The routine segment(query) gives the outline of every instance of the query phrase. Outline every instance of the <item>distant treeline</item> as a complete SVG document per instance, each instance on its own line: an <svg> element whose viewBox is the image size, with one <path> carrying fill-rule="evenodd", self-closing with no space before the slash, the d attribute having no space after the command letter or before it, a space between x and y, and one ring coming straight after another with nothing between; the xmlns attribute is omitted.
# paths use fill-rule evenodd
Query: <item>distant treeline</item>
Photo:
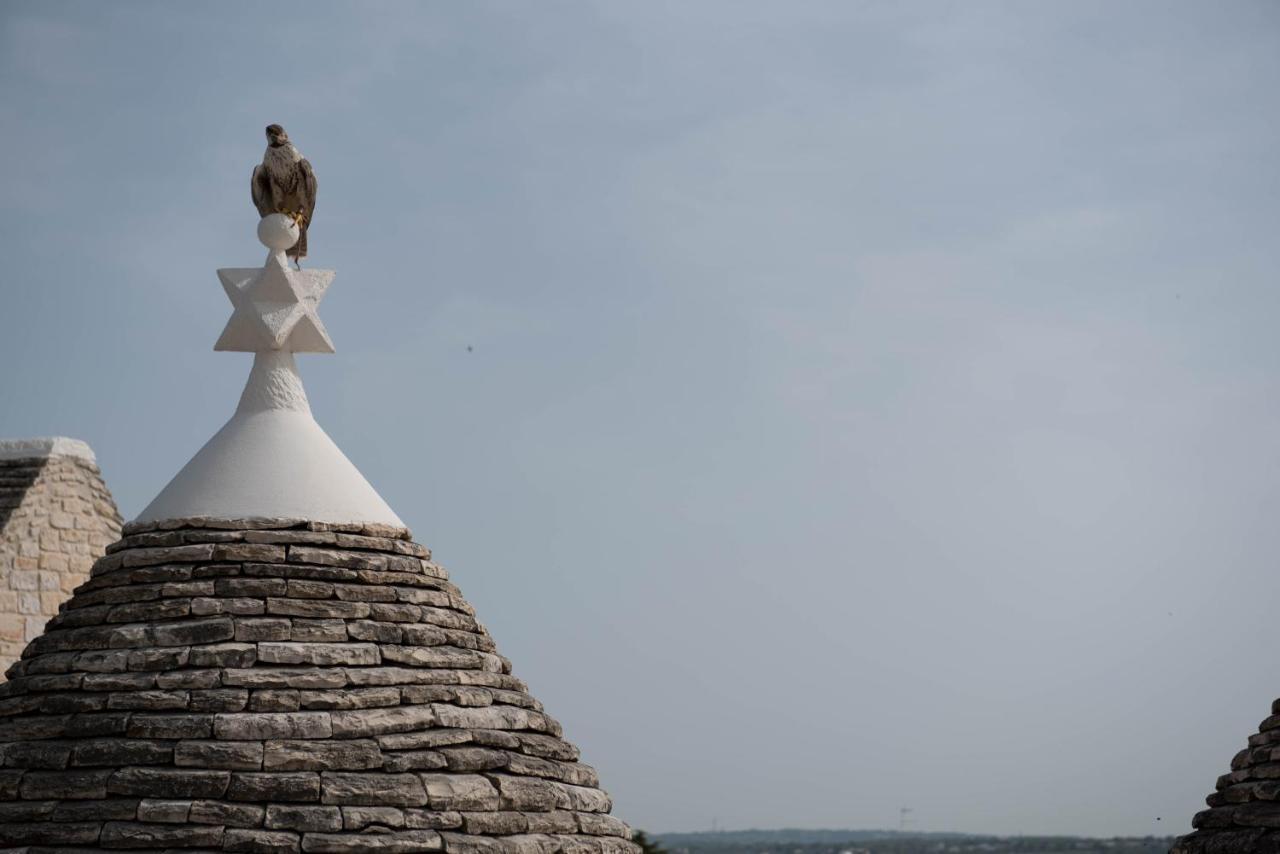
<svg viewBox="0 0 1280 854"><path fill-rule="evenodd" d="M1174 837L1100 838L1056 836L1048 837L1004 837L949 833L929 833L876 830L821 830L783 829L654 834L651 839L672 854L1038 854L1042 852L1070 852L1074 854L1167 854Z"/></svg>

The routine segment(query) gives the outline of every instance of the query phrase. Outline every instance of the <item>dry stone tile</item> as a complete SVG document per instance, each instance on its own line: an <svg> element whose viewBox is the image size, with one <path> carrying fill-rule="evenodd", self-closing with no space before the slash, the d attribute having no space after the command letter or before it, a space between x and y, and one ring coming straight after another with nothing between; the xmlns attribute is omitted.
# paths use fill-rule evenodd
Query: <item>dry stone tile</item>
<svg viewBox="0 0 1280 854"><path fill-rule="evenodd" d="M499 808L499 793L485 776L473 774L424 773L419 775L425 789L430 807L434 810L495 810Z"/></svg>
<svg viewBox="0 0 1280 854"><path fill-rule="evenodd" d="M190 798L220 798L226 790L230 779L230 773L226 771L197 769L152 767L140 768L131 767L121 769L112 773L107 783L107 793L114 795L130 795L161 798L167 796Z"/></svg>
<svg viewBox="0 0 1280 854"><path fill-rule="evenodd" d="M431 706L401 706L393 707L331 712L333 735L340 738L351 737L366 737L430 727L435 723L435 716Z"/></svg>
<svg viewBox="0 0 1280 854"><path fill-rule="evenodd" d="M330 720L330 714L325 712L293 712L289 713L236 713L216 715L214 719L214 734L217 739L238 740L249 740L306 738L321 739L333 735Z"/></svg>
<svg viewBox="0 0 1280 854"><path fill-rule="evenodd" d="M362 770L379 768L382 764L382 753L373 740L353 739L328 741L267 741L264 747L263 770Z"/></svg>
<svg viewBox="0 0 1280 854"><path fill-rule="evenodd" d="M405 827L405 815L403 810L395 807L373 806L346 806L341 808L343 820L343 829L347 831L359 831L371 826L377 826L395 829Z"/></svg>
<svg viewBox="0 0 1280 854"><path fill-rule="evenodd" d="M234 772L227 793L228 800L260 803L283 802L314 802L320 799L320 776L315 772L290 772L284 773L262 772Z"/></svg>
<svg viewBox="0 0 1280 854"><path fill-rule="evenodd" d="M424 806L429 802L422 781L414 774L323 772L322 776L322 800L325 804L346 805L367 805Z"/></svg>
<svg viewBox="0 0 1280 854"><path fill-rule="evenodd" d="M376 665L380 663L378 647L373 643L309 643L287 642L263 642L258 644L258 661L271 664L307 664L320 666L341 665Z"/></svg>
<svg viewBox="0 0 1280 854"><path fill-rule="evenodd" d="M300 838L298 834L287 831L276 831L241 829L227 829L223 841L223 850L235 854L290 854L300 849Z"/></svg>
<svg viewBox="0 0 1280 854"><path fill-rule="evenodd" d="M343 821L339 806L304 806L272 804L266 808L265 826L269 828L287 829L305 832L321 832L342 830Z"/></svg>
<svg viewBox="0 0 1280 854"><path fill-rule="evenodd" d="M344 690L305 690L298 692L300 707L307 709L325 709L348 710L392 706L399 705L401 701L401 692L399 688L391 687L375 687L373 688L356 688Z"/></svg>
<svg viewBox="0 0 1280 854"><path fill-rule="evenodd" d="M378 833L345 833L341 834L309 833L304 835L301 849L309 854L413 854L417 852L432 852L442 850L443 846L441 838L437 832L429 830L404 830Z"/></svg>
<svg viewBox="0 0 1280 854"><path fill-rule="evenodd" d="M192 740L178 742L173 749L174 762L176 766L232 770L258 770L262 766L264 750L263 742L253 741L202 741Z"/></svg>
<svg viewBox="0 0 1280 854"><path fill-rule="evenodd" d="M148 799L144 798L139 802L136 812L137 820L141 822L182 823L187 823L192 803L190 800L180 800Z"/></svg>

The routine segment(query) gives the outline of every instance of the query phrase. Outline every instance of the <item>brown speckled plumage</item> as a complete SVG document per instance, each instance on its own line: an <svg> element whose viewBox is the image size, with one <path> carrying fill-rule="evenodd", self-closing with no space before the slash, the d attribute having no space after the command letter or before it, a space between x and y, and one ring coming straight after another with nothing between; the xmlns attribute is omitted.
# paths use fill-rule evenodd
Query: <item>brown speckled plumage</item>
<svg viewBox="0 0 1280 854"><path fill-rule="evenodd" d="M260 216L280 213L293 217L298 224L300 233L297 243L285 253L296 260L307 255L307 231L314 211L317 187L316 177L309 162L298 152L281 126L273 124L265 128L269 143L262 163L254 168L251 180L252 198Z"/></svg>

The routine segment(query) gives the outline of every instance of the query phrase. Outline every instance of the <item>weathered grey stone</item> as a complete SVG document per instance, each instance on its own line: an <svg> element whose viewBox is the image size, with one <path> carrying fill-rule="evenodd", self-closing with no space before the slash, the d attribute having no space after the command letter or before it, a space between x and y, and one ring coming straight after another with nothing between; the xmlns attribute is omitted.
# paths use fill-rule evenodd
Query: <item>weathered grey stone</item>
<svg viewBox="0 0 1280 854"><path fill-rule="evenodd" d="M46 821L29 823L9 822L0 823L0 846L57 845L91 845L97 842L101 825L96 822L59 823Z"/></svg>
<svg viewBox="0 0 1280 854"><path fill-rule="evenodd" d="M265 613L265 600L242 597L211 598L207 597L199 597L191 600L190 605L190 613L197 616L220 615L228 614L241 615L257 615Z"/></svg>
<svg viewBox="0 0 1280 854"><path fill-rule="evenodd" d="M252 688L282 688L321 689L340 688L347 684L348 679L346 671L339 668L257 667L248 669L228 669L222 672L222 681L224 685Z"/></svg>
<svg viewBox="0 0 1280 854"><path fill-rule="evenodd" d="M273 804L266 808L265 826L269 828L289 829L306 832L321 832L342 830L343 820L339 808L335 806L302 806Z"/></svg>
<svg viewBox="0 0 1280 854"><path fill-rule="evenodd" d="M260 741L197 741L180 741L173 749L174 764L181 767L194 767L233 770L257 770L262 767L264 747Z"/></svg>
<svg viewBox="0 0 1280 854"><path fill-rule="evenodd" d="M402 632L403 642L408 645L419 646L439 646L447 644L450 636L447 630L434 626L421 623L402 626Z"/></svg>
<svg viewBox="0 0 1280 854"><path fill-rule="evenodd" d="M287 588L287 580L280 578L226 578L215 581L215 594L220 597L264 599L268 597L284 596Z"/></svg>
<svg viewBox="0 0 1280 854"><path fill-rule="evenodd" d="M289 713L236 713L216 715L214 721L214 733L217 739L241 740L329 738L332 734L329 712L293 712Z"/></svg>
<svg viewBox="0 0 1280 854"><path fill-rule="evenodd" d="M105 848L176 848L195 847L215 848L220 847L224 828L211 826L156 824L110 821L103 824L99 844Z"/></svg>
<svg viewBox="0 0 1280 854"><path fill-rule="evenodd" d="M263 759L263 770L364 770L382 767L382 754L374 740L355 740L311 741L270 741L266 743Z"/></svg>
<svg viewBox="0 0 1280 854"><path fill-rule="evenodd" d="M412 774L325 772L321 775L322 785L322 802L326 804L348 805L405 806L423 806L429 803L421 779Z"/></svg>
<svg viewBox="0 0 1280 854"><path fill-rule="evenodd" d="M509 730L541 729L540 715L521 708L506 706L492 706L477 708L461 708L446 704L433 704L432 708L440 725L448 727L480 729Z"/></svg>
<svg viewBox="0 0 1280 854"><path fill-rule="evenodd" d="M79 801L67 800L58 802L52 813L52 820L57 822L97 821L110 820L131 820L135 818L139 799L104 799Z"/></svg>
<svg viewBox="0 0 1280 854"><path fill-rule="evenodd" d="M572 808L573 804L565 791L563 784L542 779L519 777L507 775L492 775L488 778L496 785L500 794L501 809L518 810L543 811Z"/></svg>
<svg viewBox="0 0 1280 854"><path fill-rule="evenodd" d="M367 606L370 618L376 621L406 623L415 623L420 619L421 610L416 604L399 604L373 603Z"/></svg>
<svg viewBox="0 0 1280 854"><path fill-rule="evenodd" d="M127 734L131 738L158 739L191 739L208 738L212 735L213 716L205 714L152 714L138 713L128 718Z"/></svg>
<svg viewBox="0 0 1280 854"><path fill-rule="evenodd" d="M305 642L345 642L348 638L345 620L338 619L310 619L294 618L292 622L291 640Z"/></svg>
<svg viewBox="0 0 1280 854"><path fill-rule="evenodd" d="M440 835L432 830L402 830L377 833L345 833L341 834L309 833L303 837L302 849L309 854L412 854L416 852L440 851L443 847Z"/></svg>
<svg viewBox="0 0 1280 854"><path fill-rule="evenodd" d="M603 813L579 812L577 818L581 832L598 836L610 836L630 839L631 835L630 828L624 823L612 816Z"/></svg>
<svg viewBox="0 0 1280 854"><path fill-rule="evenodd" d="M320 776L313 772L291 772L285 773L257 772L234 772L227 794L228 799L236 801L263 802L317 802L320 798Z"/></svg>
<svg viewBox="0 0 1280 854"><path fill-rule="evenodd" d="M280 664L308 664L321 666L334 665L376 665L381 662L376 644L351 642L341 643L263 642L258 644L258 660L265 663Z"/></svg>
<svg viewBox="0 0 1280 854"><path fill-rule="evenodd" d="M573 812L564 810L555 810L546 812L524 812L529 833L573 833L577 831L578 825L577 818Z"/></svg>
<svg viewBox="0 0 1280 854"><path fill-rule="evenodd" d="M300 545L289 547L288 561L293 562L332 566L354 569L369 569L376 570L386 568L386 556L333 549L326 549Z"/></svg>
<svg viewBox="0 0 1280 854"><path fill-rule="evenodd" d="M191 545L173 547L133 549L124 552L123 567L136 567L169 563L206 562L211 560L214 546L210 545Z"/></svg>
<svg viewBox="0 0 1280 854"><path fill-rule="evenodd" d="M110 651L94 651L75 654L73 666L76 670L98 673L121 672L129 669L129 663L130 653L122 650L112 650Z"/></svg>
<svg viewBox="0 0 1280 854"><path fill-rule="evenodd" d="M298 834L287 831L250 830L246 829L227 829L223 841L223 850L235 854L290 854L299 850L300 838Z"/></svg>
<svg viewBox="0 0 1280 854"><path fill-rule="evenodd" d="M286 618L236 618L235 623L235 640L239 642L260 641L274 641L289 640L291 636L291 622Z"/></svg>
<svg viewBox="0 0 1280 854"><path fill-rule="evenodd" d="M480 811L478 812L462 812L463 830L469 834L489 834L500 835L524 833L527 829L528 823L523 813L511 811Z"/></svg>
<svg viewBox="0 0 1280 854"><path fill-rule="evenodd" d="M405 827L405 818L403 809L393 807L371 806L347 806L341 808L343 817L343 829L347 831L358 831L372 826L396 829Z"/></svg>
<svg viewBox="0 0 1280 854"><path fill-rule="evenodd" d="M171 647L134 650L128 654L128 669L134 671L149 671L172 670L186 665L188 661L190 652L189 647Z"/></svg>
<svg viewBox="0 0 1280 854"><path fill-rule="evenodd" d="M187 617L191 612L191 603L189 599L170 599L157 601L121 604L112 607L106 618L106 622L113 623L137 622Z"/></svg>
<svg viewBox="0 0 1280 854"><path fill-rule="evenodd" d="M342 602L330 600L305 600L282 598L268 598L267 603L267 613L286 616L309 618L348 619L362 619L369 617L370 607L367 603L349 602Z"/></svg>
<svg viewBox="0 0 1280 854"><path fill-rule="evenodd" d="M54 742L40 742L21 742L10 744L4 749L4 765L8 767L35 769L65 769L69 762L72 748L71 744Z"/></svg>
<svg viewBox="0 0 1280 854"><path fill-rule="evenodd" d="M108 698L108 708L122 710L154 710L183 709L187 708L189 701L189 694L185 691L167 691L153 690L149 691L119 692L110 694Z"/></svg>
<svg viewBox="0 0 1280 854"><path fill-rule="evenodd" d="M238 561L284 561L286 554L286 549L282 546L277 545L245 543L241 544L227 544L214 546L213 560Z"/></svg>
<svg viewBox="0 0 1280 854"><path fill-rule="evenodd" d="M118 691L143 690L156 687L157 674L152 672L142 672L122 673L113 672L109 673L93 673L85 675L82 684L83 691Z"/></svg>
<svg viewBox="0 0 1280 854"><path fill-rule="evenodd" d="M431 647L384 645L381 648L382 657L388 662L400 663L420 667L447 669L486 669L487 660L485 654L474 651L443 646Z"/></svg>
<svg viewBox="0 0 1280 854"><path fill-rule="evenodd" d="M441 770L448 766L444 756L437 751L425 750L411 750L384 754L383 769L389 772L425 771Z"/></svg>
<svg viewBox="0 0 1280 854"><path fill-rule="evenodd" d="M192 804L188 820L193 823L219 825L230 827L252 828L262 824L265 810L264 806L251 804L236 804L213 800L196 800Z"/></svg>
<svg viewBox="0 0 1280 854"><path fill-rule="evenodd" d="M427 704L441 702L464 706L478 707L492 705L494 698L492 689L468 686L440 685L411 685L401 688L404 703Z"/></svg>
<svg viewBox="0 0 1280 854"><path fill-rule="evenodd" d="M168 764L172 760L174 751L169 743L138 738L104 738L79 741L73 747L70 761L73 766L111 766Z"/></svg>
<svg viewBox="0 0 1280 854"><path fill-rule="evenodd" d="M219 671L215 669L206 669L202 670L183 670L167 672L156 674L156 686L162 690L195 689L210 689L215 688L220 684Z"/></svg>
<svg viewBox="0 0 1280 854"><path fill-rule="evenodd" d="M424 773L419 776L425 788L430 807L434 810L495 810L499 808L499 793L486 777L473 774L446 774ZM505 808L520 808L509 806Z"/></svg>
<svg viewBox="0 0 1280 854"><path fill-rule="evenodd" d="M257 649L255 644L237 641L192 647L190 653L190 664L194 667L217 667L240 668L252 666L256 659Z"/></svg>
<svg viewBox="0 0 1280 854"><path fill-rule="evenodd" d="M142 768L128 767L113 772L107 783L107 793L115 795L133 795L147 797L220 798L227 789L230 778L230 772L219 770L150 767Z"/></svg>
<svg viewBox="0 0 1280 854"><path fill-rule="evenodd" d="M124 735L127 729L131 714L120 712L104 713L78 714L71 718L64 727L64 734L70 737L81 738L99 736Z"/></svg>
<svg viewBox="0 0 1280 854"><path fill-rule="evenodd" d="M558 784L567 794L570 808L580 812L608 813L612 807L611 799L602 791L593 788L568 784Z"/></svg>
<svg viewBox="0 0 1280 854"><path fill-rule="evenodd" d="M212 689L192 691L189 709L195 712L231 712L243 710L246 706L249 694L248 689Z"/></svg>
<svg viewBox="0 0 1280 854"><path fill-rule="evenodd" d="M435 717L431 706L398 706L400 707L379 708L331 712L333 736L341 738L346 737L365 737L431 727L435 722Z"/></svg>
<svg viewBox="0 0 1280 854"><path fill-rule="evenodd" d="M298 711L301 706L299 696L300 692L296 689L261 689L253 692L249 705L249 711L260 711L283 712Z"/></svg>
<svg viewBox="0 0 1280 854"><path fill-rule="evenodd" d="M395 602L397 598L396 590L392 586L365 584L339 584L332 585L333 594L340 600L349 601L382 602Z"/></svg>
<svg viewBox="0 0 1280 854"><path fill-rule="evenodd" d="M383 750L405 750L427 748L437 748L445 746L468 743L473 740L473 733L465 730L447 729L431 729L418 732L378 736L376 740Z"/></svg>
<svg viewBox="0 0 1280 854"><path fill-rule="evenodd" d="M403 628L400 624L392 623L383 623L365 620L357 620L346 623L347 633L351 639L357 640L396 644L401 643L403 635Z"/></svg>
<svg viewBox="0 0 1280 854"><path fill-rule="evenodd" d="M288 580L286 595L291 598L308 599L328 599L334 597L334 587L332 583L314 580L293 578Z"/></svg>
<svg viewBox="0 0 1280 854"><path fill-rule="evenodd" d="M437 811L418 809L404 809L406 826L410 828L427 829L456 829L461 827L462 823L461 814L456 811Z"/></svg>
<svg viewBox="0 0 1280 854"><path fill-rule="evenodd" d="M13 800L19 798L19 789L21 780L26 772L22 770L0 770L0 799L9 800ZM32 797L40 797L38 794Z"/></svg>
<svg viewBox="0 0 1280 854"><path fill-rule="evenodd" d="M102 799L107 797L107 782L113 772L108 770L31 771L19 772L15 780L20 780L18 791L22 799L29 800L52 799ZM10 795L2 795L7 799L12 799ZM0 792L9 787L2 786Z"/></svg>
<svg viewBox="0 0 1280 854"><path fill-rule="evenodd" d="M302 690L298 696L300 707L306 709L320 709L347 710L395 706L401 702L401 690L394 687L375 687L373 688L355 688L343 690Z"/></svg>
<svg viewBox="0 0 1280 854"><path fill-rule="evenodd" d="M196 644L207 644L230 640L234 635L234 626L230 618L218 617L155 625L151 630L151 639L157 646L188 646Z"/></svg>
<svg viewBox="0 0 1280 854"><path fill-rule="evenodd" d="M50 800L46 801L31 801L12 803L0 802L0 823L36 821L49 818L58 802Z"/></svg>
<svg viewBox="0 0 1280 854"><path fill-rule="evenodd" d="M497 769L505 767L508 763L508 755L505 751L479 747L445 747L438 751L445 758L448 769L455 771L480 771Z"/></svg>
<svg viewBox="0 0 1280 854"><path fill-rule="evenodd" d="M143 799L138 804L136 814L138 821L143 822L176 823L187 823L192 801L186 800Z"/></svg>

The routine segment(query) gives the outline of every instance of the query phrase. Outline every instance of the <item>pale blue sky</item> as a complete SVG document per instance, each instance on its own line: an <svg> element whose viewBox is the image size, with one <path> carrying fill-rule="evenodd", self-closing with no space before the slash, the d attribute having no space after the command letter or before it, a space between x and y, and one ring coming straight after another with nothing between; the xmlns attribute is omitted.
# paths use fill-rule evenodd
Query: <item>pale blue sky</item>
<svg viewBox="0 0 1280 854"><path fill-rule="evenodd" d="M653 831L756 826L892 826L906 804L922 828L994 832L1179 833L1280 690L1274 603L1280 588L1280 287L1280 6L1269 2L816 3L42 3L0 2L0 436L66 434L90 440L125 515L135 515L232 412L250 358L210 350L230 311L213 269L259 262L247 180L269 122L283 123L320 176L309 264L339 271L321 311L339 353L300 359L318 420L452 572L521 674L601 772L623 818Z"/></svg>

